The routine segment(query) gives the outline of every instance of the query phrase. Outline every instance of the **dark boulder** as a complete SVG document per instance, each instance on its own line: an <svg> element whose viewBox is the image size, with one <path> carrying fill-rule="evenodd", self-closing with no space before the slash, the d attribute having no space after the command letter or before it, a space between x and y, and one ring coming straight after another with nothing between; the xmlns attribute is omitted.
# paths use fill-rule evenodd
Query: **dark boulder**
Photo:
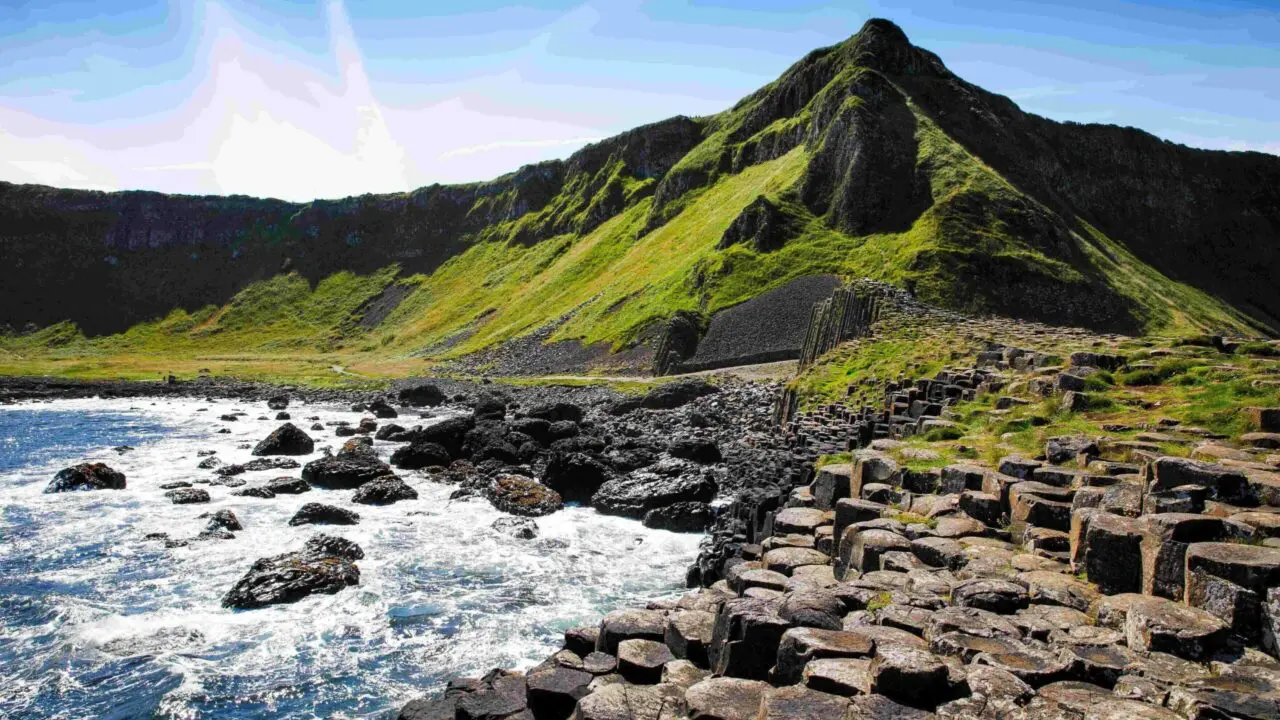
<svg viewBox="0 0 1280 720"><path fill-rule="evenodd" d="M618 472L629 472L652 465L659 460L657 453L645 448L627 448L629 449L612 450L606 457L607 462Z"/></svg>
<svg viewBox="0 0 1280 720"><path fill-rule="evenodd" d="M679 474L664 474L649 468L607 481L591 498L591 505L601 512L640 519L651 509L672 505L678 502L708 502L714 498L718 487L715 481L696 470Z"/></svg>
<svg viewBox="0 0 1280 720"><path fill-rule="evenodd" d="M252 452L253 456L287 455L306 455L314 452L314 441L302 430L291 423L285 423L270 434L253 448Z"/></svg>
<svg viewBox="0 0 1280 720"><path fill-rule="evenodd" d="M327 489L354 489L369 481L385 475L393 474L389 466L371 454L344 451L335 456L324 457L308 463L302 470L302 478L314 486Z"/></svg>
<svg viewBox="0 0 1280 720"><path fill-rule="evenodd" d="M408 470L414 470L432 466L449 466L451 459L448 450L440 444L427 441L418 441L411 444L400 447L391 455L390 462L395 467Z"/></svg>
<svg viewBox="0 0 1280 720"><path fill-rule="evenodd" d="M559 510L563 505L562 497L553 490L531 479L517 475L502 475L493 480L484 490L485 497L499 510L516 515L532 517L547 515Z"/></svg>
<svg viewBox="0 0 1280 720"><path fill-rule="evenodd" d="M121 490L126 488L126 476L102 463L86 463L66 468L58 472L45 490L45 493L53 493L107 489Z"/></svg>
<svg viewBox="0 0 1280 720"><path fill-rule="evenodd" d="M540 418L518 418L510 423L510 427L513 431L522 433L528 436L540 444L547 444L553 440L550 434L551 421Z"/></svg>
<svg viewBox="0 0 1280 720"><path fill-rule="evenodd" d="M229 494L234 496L253 497L263 499L271 499L275 497L275 493L267 487L250 487L234 491Z"/></svg>
<svg viewBox="0 0 1280 720"><path fill-rule="evenodd" d="M291 415L287 412L281 411L276 413L275 419L278 421L286 421L291 420Z"/></svg>
<svg viewBox="0 0 1280 720"><path fill-rule="evenodd" d="M435 384L425 383L404 388L400 390L397 397L401 404L415 407L428 406L437 406L444 402L445 398L444 394Z"/></svg>
<svg viewBox="0 0 1280 720"><path fill-rule="evenodd" d="M289 521L289 526L296 526L310 524L353 525L358 524L360 517L357 513L333 506L319 503L305 503Z"/></svg>
<svg viewBox="0 0 1280 720"><path fill-rule="evenodd" d="M354 561L364 559L364 553L361 547L356 543L341 537L322 533L314 536L306 542L304 551L311 555L322 556L332 556Z"/></svg>
<svg viewBox="0 0 1280 720"><path fill-rule="evenodd" d="M211 530L242 531L243 527L234 512L228 509L223 509L212 513L206 513L201 515L199 519L207 519L206 530Z"/></svg>
<svg viewBox="0 0 1280 720"><path fill-rule="evenodd" d="M398 417L398 412L383 398L377 398L367 406L367 410L373 414L377 418L387 419Z"/></svg>
<svg viewBox="0 0 1280 720"><path fill-rule="evenodd" d="M476 399L473 410L473 416L477 421L486 420L493 420L502 421L506 414L506 400L499 396L485 393L481 395Z"/></svg>
<svg viewBox="0 0 1280 720"><path fill-rule="evenodd" d="M285 476L275 478L269 481L265 487L272 495L279 494L299 494L307 492L313 488L304 479Z"/></svg>
<svg viewBox="0 0 1280 720"><path fill-rule="evenodd" d="M392 475L387 475L370 481L360 486L353 496L352 501L359 504L374 505L387 505L403 500L417 500L418 492L408 485L399 477Z"/></svg>
<svg viewBox="0 0 1280 720"><path fill-rule="evenodd" d="M188 504L201 504L210 502L210 498L209 494L206 490L199 488L180 488L166 492L165 495L172 503L177 505Z"/></svg>
<svg viewBox="0 0 1280 720"><path fill-rule="evenodd" d="M581 453L568 453L558 452L552 454L542 475L542 483L557 492L567 502L588 503L591 498L611 476L609 469L597 460Z"/></svg>
<svg viewBox="0 0 1280 720"><path fill-rule="evenodd" d="M704 380L697 378L690 378L666 384L649 391L642 399L641 403L642 407L650 409L670 409L683 406L698 398L720 392L718 388Z"/></svg>
<svg viewBox="0 0 1280 720"><path fill-rule="evenodd" d="M349 557L329 553L328 542L315 543L314 537L303 551L284 554L257 560L246 574L222 598L223 607L239 609L251 609L275 604L295 602L313 594L333 594L359 583L360 572Z"/></svg>
<svg viewBox="0 0 1280 720"><path fill-rule="evenodd" d="M533 539L537 536L539 529L535 521L530 518L522 517L500 517L491 524L492 529L502 534L511 536L517 539Z"/></svg>
<svg viewBox="0 0 1280 720"><path fill-rule="evenodd" d="M405 428L397 424L391 423L380 426L374 435L375 439L385 441L390 441L393 437L405 432Z"/></svg>
<svg viewBox="0 0 1280 720"><path fill-rule="evenodd" d="M450 455L455 458L461 457L463 444L468 432L476 426L475 418L468 416L451 418L422 428L414 433L413 442L433 442L447 449Z"/></svg>
<svg viewBox="0 0 1280 720"><path fill-rule="evenodd" d="M674 457L691 460L695 462L706 464L720 462L722 458L721 452L717 444L711 440L700 438L679 438L668 444L668 453Z"/></svg>
<svg viewBox="0 0 1280 720"><path fill-rule="evenodd" d="M644 514L642 522L644 526L651 528L690 533L703 532L711 525L715 517L714 509L706 502L686 501L650 510Z"/></svg>
<svg viewBox="0 0 1280 720"><path fill-rule="evenodd" d="M276 395L268 399L267 404L268 408L274 410L285 410L288 406L290 401L287 395Z"/></svg>

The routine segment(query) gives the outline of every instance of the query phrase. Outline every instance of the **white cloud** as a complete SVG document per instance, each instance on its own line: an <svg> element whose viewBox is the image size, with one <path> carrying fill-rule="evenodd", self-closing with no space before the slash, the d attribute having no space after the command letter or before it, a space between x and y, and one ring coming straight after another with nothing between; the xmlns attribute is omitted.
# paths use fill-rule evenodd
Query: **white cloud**
<svg viewBox="0 0 1280 720"><path fill-rule="evenodd" d="M584 137L561 139L537 140L517 140L499 141L456 148L442 153L439 157L443 159L510 148L533 148L584 145L604 139L601 135L596 137Z"/></svg>

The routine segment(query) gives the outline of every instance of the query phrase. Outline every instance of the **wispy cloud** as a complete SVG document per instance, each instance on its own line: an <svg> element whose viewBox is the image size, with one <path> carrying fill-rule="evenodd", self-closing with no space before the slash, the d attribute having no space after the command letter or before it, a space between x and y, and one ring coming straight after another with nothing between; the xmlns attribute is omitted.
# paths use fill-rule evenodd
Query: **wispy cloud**
<svg viewBox="0 0 1280 720"><path fill-rule="evenodd" d="M439 155L440 160L460 156L482 153L511 148L535 148L582 145L603 140L604 136L599 137L580 137L563 139L519 140L497 141L452 149Z"/></svg>

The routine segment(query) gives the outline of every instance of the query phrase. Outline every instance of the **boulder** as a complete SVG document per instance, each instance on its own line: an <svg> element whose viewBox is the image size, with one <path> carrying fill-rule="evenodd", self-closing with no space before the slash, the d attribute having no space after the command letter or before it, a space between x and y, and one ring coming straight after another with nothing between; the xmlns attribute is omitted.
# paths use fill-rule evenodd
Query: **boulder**
<svg viewBox="0 0 1280 720"><path fill-rule="evenodd" d="M285 476L272 479L265 485L265 489L273 495L271 496L282 494L299 494L307 492L311 490L311 485L301 478L294 478Z"/></svg>
<svg viewBox="0 0 1280 720"><path fill-rule="evenodd" d="M706 531L715 519L714 509L707 502L693 501L676 502L666 507L651 509L642 517L642 524L646 527L685 533L698 533Z"/></svg>
<svg viewBox="0 0 1280 720"><path fill-rule="evenodd" d="M294 526L309 524L355 525L359 523L360 517L357 513L333 506L319 503L305 503L289 521L289 525Z"/></svg>
<svg viewBox="0 0 1280 720"><path fill-rule="evenodd" d="M553 490L529 478L517 475L501 475L494 479L484 490L485 497L499 510L516 515L531 517L548 515L563 507L563 501L560 495Z"/></svg>
<svg viewBox="0 0 1280 720"><path fill-rule="evenodd" d="M877 648L868 668L871 692L879 694L901 703L931 709L950 695L948 667L939 658L926 650L902 645L890 645Z"/></svg>
<svg viewBox="0 0 1280 720"><path fill-rule="evenodd" d="M314 451L314 440L302 430L291 423L285 423L271 433L253 448L252 454L256 456L289 455L307 455Z"/></svg>
<svg viewBox="0 0 1280 720"><path fill-rule="evenodd" d="M351 499L354 503L370 505L386 505L405 500L418 500L418 492L396 475L387 475L365 483L358 488Z"/></svg>
<svg viewBox="0 0 1280 720"><path fill-rule="evenodd" d="M956 606L977 608L1003 615L1011 614L1020 609L1027 607L1030 601L1027 589L1023 584L1008 580L988 578L976 578L958 583L952 591L951 600Z"/></svg>
<svg viewBox="0 0 1280 720"><path fill-rule="evenodd" d="M290 401L287 395L276 395L268 398L267 403L268 408L272 410L285 410L288 406Z"/></svg>
<svg viewBox="0 0 1280 720"><path fill-rule="evenodd" d="M1142 596L1133 599L1128 605L1124 627L1129 648L1143 652L1162 652L1193 660L1205 659L1220 648L1228 634L1228 626L1224 621L1206 611L1162 598Z"/></svg>
<svg viewBox="0 0 1280 720"><path fill-rule="evenodd" d="M228 509L224 509L211 513L202 514L199 519L207 519L206 529L211 530L216 530L220 529L234 532L243 530L243 527L234 512Z"/></svg>
<svg viewBox="0 0 1280 720"><path fill-rule="evenodd" d="M57 473L44 492L53 493L109 489L118 490L126 489L126 476L103 463L86 463L63 469Z"/></svg>
<svg viewBox="0 0 1280 720"><path fill-rule="evenodd" d="M703 464L707 464L719 462L723 459L718 445L712 440L701 438L677 438L668 445L667 451L671 456L692 461Z"/></svg>
<svg viewBox="0 0 1280 720"><path fill-rule="evenodd" d="M628 639L620 642L617 650L618 671L627 681L637 684L657 684L661 679L663 666L676 658L663 642L644 639Z"/></svg>
<svg viewBox="0 0 1280 720"><path fill-rule="evenodd" d="M332 594L359 583L360 572L351 560L363 556L358 547L340 538L318 537L311 540L303 551L284 554L257 560L250 569L223 597L222 606L230 608L247 609L282 603L291 603L313 594Z"/></svg>
<svg viewBox="0 0 1280 720"><path fill-rule="evenodd" d="M393 474L390 467L370 453L354 452L345 449L337 455L324 457L310 462L304 467L301 474L303 479L313 486L328 489L354 489L376 478Z"/></svg>
<svg viewBox="0 0 1280 720"><path fill-rule="evenodd" d="M209 503L211 500L209 493L205 490L200 488L179 488L165 492L165 497L169 499L174 505L193 504L200 504Z"/></svg>
<svg viewBox="0 0 1280 720"><path fill-rule="evenodd" d="M445 395L436 385L429 383L422 383L402 388L396 396L400 404L414 407L431 406L437 406L445 401Z"/></svg>
<svg viewBox="0 0 1280 720"><path fill-rule="evenodd" d="M549 422L570 421L576 423L581 422L585 416L584 409L574 404L560 401L535 405L525 410L524 414L528 417L545 420Z"/></svg>
<svg viewBox="0 0 1280 720"><path fill-rule="evenodd" d="M582 453L554 452L550 457L542 475L543 484L559 493L566 502L589 503L591 499L610 478L612 474L604 464L594 458Z"/></svg>
<svg viewBox="0 0 1280 720"><path fill-rule="evenodd" d="M368 404L367 409L370 412L377 418L387 419L398 417L398 412L388 403L386 399L380 397Z"/></svg>
<svg viewBox="0 0 1280 720"><path fill-rule="evenodd" d="M529 518L521 517L500 517L491 524L491 528L500 533L519 539L526 540L536 538L539 530L536 522Z"/></svg>
<svg viewBox="0 0 1280 720"><path fill-rule="evenodd" d="M640 518L649 510L682 502L709 502L715 497L717 486L714 480L696 470L686 471L676 474L668 474L657 465L606 481L591 497L591 506L603 513Z"/></svg>
<svg viewBox="0 0 1280 720"><path fill-rule="evenodd" d="M396 449L391 456L390 463L395 467L407 470L414 470L434 466L447 467L451 461L451 457L447 449L438 443L420 440Z"/></svg>
<svg viewBox="0 0 1280 720"><path fill-rule="evenodd" d="M641 406L650 409L671 409L683 406L701 397L720 392L719 388L699 378L688 378L654 388L644 395L641 401Z"/></svg>
<svg viewBox="0 0 1280 720"><path fill-rule="evenodd" d="M1045 448L1045 457L1050 464L1059 465L1074 461L1082 458L1086 463L1101 453L1097 442L1090 438L1082 435L1074 436L1060 436L1047 438Z"/></svg>

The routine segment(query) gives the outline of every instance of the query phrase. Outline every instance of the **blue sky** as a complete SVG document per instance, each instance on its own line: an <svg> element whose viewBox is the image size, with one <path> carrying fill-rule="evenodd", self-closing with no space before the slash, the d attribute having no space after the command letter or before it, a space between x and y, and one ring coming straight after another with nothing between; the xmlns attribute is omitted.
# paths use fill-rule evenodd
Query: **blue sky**
<svg viewBox="0 0 1280 720"><path fill-rule="evenodd" d="M1213 149L1248 149L1280 154L1280 0L1104 2L983 1L635 0L493 2L489 0L230 0L178 2L159 0L0 0L0 179L75 187L275 196L294 200L409 189L427 184L488 179L526 163L567 155L584 143L675 114L716 113L775 77L807 51L846 39L869 17L888 17L901 25L915 44L931 49L957 74L1053 119L1134 125L1176 142Z"/></svg>

